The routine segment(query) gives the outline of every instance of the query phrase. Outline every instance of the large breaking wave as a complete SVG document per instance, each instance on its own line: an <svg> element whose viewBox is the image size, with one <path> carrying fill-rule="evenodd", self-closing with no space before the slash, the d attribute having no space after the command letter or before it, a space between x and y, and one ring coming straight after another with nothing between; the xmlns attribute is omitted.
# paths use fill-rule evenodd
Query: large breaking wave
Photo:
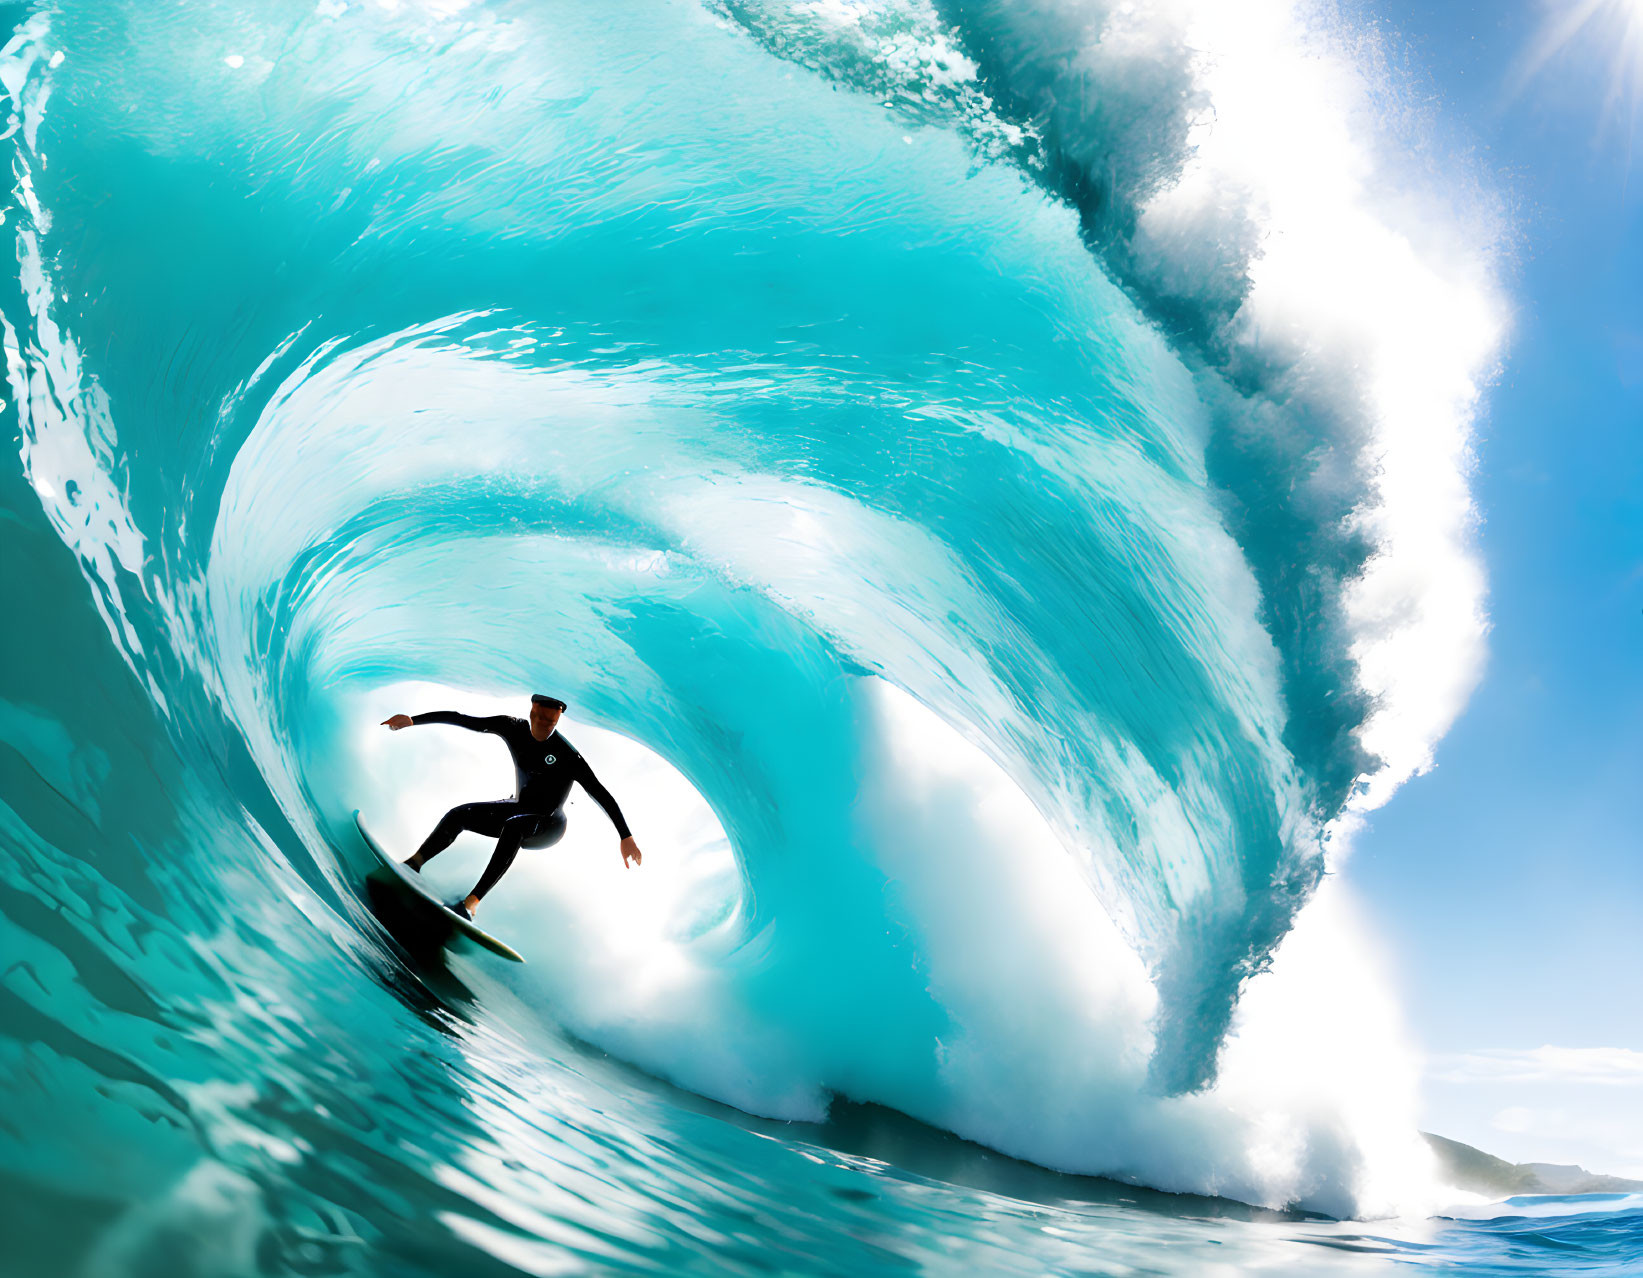
<svg viewBox="0 0 1643 1278"><path fill-rule="evenodd" d="M819 1118L833 1095L878 1102L1048 1166L1340 1212L1390 1209L1423 1185L1394 1013L1364 974L1342 901L1311 900L1332 841L1429 758L1480 672L1484 618L1466 482L1470 422L1503 325L1481 214L1434 201L1393 157L1395 92L1363 36L1303 5L1237 4L530 6L459 4L167 7L102 3L42 7L5 49L19 286L3 299L12 415L28 488L84 576L51 610L95 609L138 694L96 646L29 648L4 734L97 833L8 793L12 886L129 913L296 1007L325 1001L270 965L293 928L353 955L381 945L358 899L347 812L362 805L403 842L490 775L456 743L368 735L386 713L558 690L647 847L646 880L611 875L600 817L583 810L564 854L520 866L487 913L531 958L507 1003L689 1089L764 1115ZM143 998L171 1006L164 963L122 958ZM318 990L360 975L302 943ZM96 954L115 932L104 916L63 943ZM85 728L87 686L121 726ZM93 1009L75 1036L101 1042Z"/></svg>

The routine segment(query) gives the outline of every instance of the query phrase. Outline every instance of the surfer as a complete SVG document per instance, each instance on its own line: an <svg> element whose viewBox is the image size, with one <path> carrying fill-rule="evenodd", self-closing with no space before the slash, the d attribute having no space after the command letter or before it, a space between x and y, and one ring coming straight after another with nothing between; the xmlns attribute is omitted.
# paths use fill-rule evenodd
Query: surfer
<svg viewBox="0 0 1643 1278"><path fill-rule="evenodd" d="M512 755L516 774L516 795L512 801L464 803L448 811L418 850L402 864L417 873L427 861L450 846L460 832L466 830L497 839L492 857L477 885L465 899L447 907L471 921L480 902L509 868L521 847L542 848L557 842L567 826L563 806L573 783L578 783L603 808L619 835L624 867L641 864L643 858L617 803L573 745L555 730L567 706L563 700L533 693L529 721L503 715L482 718L444 711L414 715L396 714L382 722L394 732L410 726L449 725L501 737Z"/></svg>

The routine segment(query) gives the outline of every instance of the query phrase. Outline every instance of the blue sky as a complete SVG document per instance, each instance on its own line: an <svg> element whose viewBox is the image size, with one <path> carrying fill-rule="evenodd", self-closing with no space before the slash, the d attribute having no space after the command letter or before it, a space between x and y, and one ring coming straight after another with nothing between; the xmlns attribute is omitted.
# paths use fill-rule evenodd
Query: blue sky
<svg viewBox="0 0 1643 1278"><path fill-rule="evenodd" d="M1574 0L1508 4L1380 0L1371 9L1406 58L1411 82L1506 200L1515 237L1505 271L1516 309L1507 358L1481 422L1475 492L1484 517L1480 541L1490 577L1490 661L1484 681L1438 750L1436 770L1409 783L1373 820L1346 871L1397 959L1397 978L1414 1035L1430 1054L1425 1122L1433 1129L1518 1160L1580 1161L1597 1170L1643 1175L1643 112L1625 90L1611 99L1613 58L1619 50L1637 86L1643 86L1643 0L1609 0L1592 23L1524 81L1521 71Z"/></svg>

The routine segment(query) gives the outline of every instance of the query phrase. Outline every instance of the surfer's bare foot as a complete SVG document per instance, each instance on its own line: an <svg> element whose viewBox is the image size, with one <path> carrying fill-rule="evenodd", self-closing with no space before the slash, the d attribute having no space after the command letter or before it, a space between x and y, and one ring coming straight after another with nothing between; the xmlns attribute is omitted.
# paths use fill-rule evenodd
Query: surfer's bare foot
<svg viewBox="0 0 1643 1278"><path fill-rule="evenodd" d="M419 873L423 863L416 854L414 854L401 863L406 868Z"/></svg>
<svg viewBox="0 0 1643 1278"><path fill-rule="evenodd" d="M475 895L470 895L464 899L463 904L467 911L470 919L472 919L480 903L480 898Z"/></svg>

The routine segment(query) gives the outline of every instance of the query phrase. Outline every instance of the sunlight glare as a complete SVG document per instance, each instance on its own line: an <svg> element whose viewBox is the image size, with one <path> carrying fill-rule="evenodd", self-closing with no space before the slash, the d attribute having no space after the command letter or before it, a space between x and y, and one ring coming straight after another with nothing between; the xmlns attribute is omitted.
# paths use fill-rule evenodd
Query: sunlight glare
<svg viewBox="0 0 1643 1278"><path fill-rule="evenodd" d="M1629 137L1643 97L1643 0L1550 0L1546 17L1521 57L1513 82L1513 93L1520 93L1555 62L1568 58L1593 58L1607 61L1608 73L1603 112L1604 122L1619 120Z"/></svg>

